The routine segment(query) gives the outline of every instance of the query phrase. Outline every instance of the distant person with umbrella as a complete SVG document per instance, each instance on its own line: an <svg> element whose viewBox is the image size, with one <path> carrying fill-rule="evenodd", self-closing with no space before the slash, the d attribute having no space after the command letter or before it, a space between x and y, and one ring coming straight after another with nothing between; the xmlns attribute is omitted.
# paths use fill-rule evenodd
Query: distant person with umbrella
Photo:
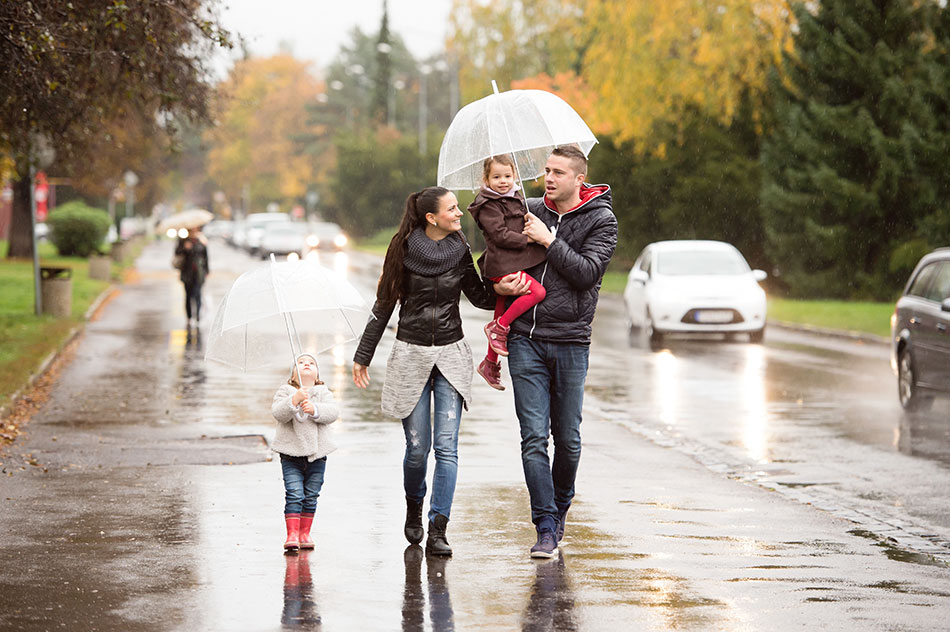
<svg viewBox="0 0 950 632"><path fill-rule="evenodd" d="M454 194L442 187L430 187L409 195L402 221L387 250L372 312L375 318L367 324L356 352L352 371L355 384L362 389L369 385L368 367L397 303L400 307L396 338L388 362L382 397L382 412L402 420L406 444L403 467L407 512L403 533L411 545L420 543L423 536L422 512L426 493L426 474L428 455L434 444L435 467L429 504L426 552L437 555L452 555L446 534L456 483L458 464L458 434L462 409L470 404L473 362L471 349L464 339L458 301L462 292L479 309L494 310L496 296L489 281L484 281L476 271L470 249L461 231L461 212Z"/></svg>
<svg viewBox="0 0 950 632"><path fill-rule="evenodd" d="M201 292L203 284L209 272L208 258L207 239L198 227L187 229L189 234L184 238L180 238L176 247L174 260L180 271L180 278L185 288L185 309L188 327L197 326L200 319L201 305Z"/></svg>

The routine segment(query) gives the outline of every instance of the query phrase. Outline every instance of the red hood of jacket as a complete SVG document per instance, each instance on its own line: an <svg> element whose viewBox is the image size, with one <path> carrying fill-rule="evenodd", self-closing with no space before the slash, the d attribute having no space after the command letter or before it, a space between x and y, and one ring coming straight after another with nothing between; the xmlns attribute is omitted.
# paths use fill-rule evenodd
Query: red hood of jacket
<svg viewBox="0 0 950 632"><path fill-rule="evenodd" d="M609 185L594 185L583 183L579 193L580 203L564 213L572 212L582 207L591 200L604 194L609 190ZM546 194L543 199L545 207L556 213L559 213L555 204L550 201Z"/></svg>

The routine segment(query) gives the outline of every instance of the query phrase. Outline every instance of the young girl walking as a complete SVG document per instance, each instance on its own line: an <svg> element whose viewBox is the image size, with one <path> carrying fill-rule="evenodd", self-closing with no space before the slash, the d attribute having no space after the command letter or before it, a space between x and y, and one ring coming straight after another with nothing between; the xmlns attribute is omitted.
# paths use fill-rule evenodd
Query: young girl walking
<svg viewBox="0 0 950 632"><path fill-rule="evenodd" d="M278 424L272 447L280 456L285 492L285 517L287 536L283 549L291 551L315 548L310 533L318 498L324 481L327 454L336 449L327 426L338 418L339 410L331 392L320 379L315 358L308 354L300 354L287 383L279 387L273 399L272 413Z"/></svg>
<svg viewBox="0 0 950 632"><path fill-rule="evenodd" d="M483 171L483 186L468 209L484 235L487 248L477 263L482 274L496 282L509 273L521 273L529 286L528 293L517 297L506 310L506 296L497 297L493 320L484 327L489 344L487 354L477 368L477 372L495 389L504 390L500 377L501 367L498 356L508 356L507 337L512 322L545 298L545 289L539 282L523 271L544 261L547 255L544 247L529 241L523 233L526 210L524 198L515 181L514 163L509 155L498 155L485 160Z"/></svg>

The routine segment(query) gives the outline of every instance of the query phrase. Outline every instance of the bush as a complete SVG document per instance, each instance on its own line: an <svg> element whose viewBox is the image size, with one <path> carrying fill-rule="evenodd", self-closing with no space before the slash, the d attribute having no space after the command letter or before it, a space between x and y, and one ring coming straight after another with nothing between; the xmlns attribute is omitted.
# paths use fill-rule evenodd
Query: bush
<svg viewBox="0 0 950 632"><path fill-rule="evenodd" d="M52 230L50 238L60 255L86 257L93 253L98 251L106 236L111 222L108 213L100 209L92 208L79 201L72 201L58 207L50 213L47 222Z"/></svg>

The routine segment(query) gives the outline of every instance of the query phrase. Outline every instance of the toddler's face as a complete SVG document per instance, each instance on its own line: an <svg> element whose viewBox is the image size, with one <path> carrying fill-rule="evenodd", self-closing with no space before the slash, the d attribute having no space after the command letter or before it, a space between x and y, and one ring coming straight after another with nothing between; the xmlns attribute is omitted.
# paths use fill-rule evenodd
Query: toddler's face
<svg viewBox="0 0 950 632"><path fill-rule="evenodd" d="M489 188L498 193L505 194L513 188L514 184L514 173L511 166L502 164L497 162L493 162L490 167L487 184Z"/></svg>
<svg viewBox="0 0 950 632"><path fill-rule="evenodd" d="M297 362L297 371L299 378L316 378L316 364L314 359L305 355L299 358Z"/></svg>

